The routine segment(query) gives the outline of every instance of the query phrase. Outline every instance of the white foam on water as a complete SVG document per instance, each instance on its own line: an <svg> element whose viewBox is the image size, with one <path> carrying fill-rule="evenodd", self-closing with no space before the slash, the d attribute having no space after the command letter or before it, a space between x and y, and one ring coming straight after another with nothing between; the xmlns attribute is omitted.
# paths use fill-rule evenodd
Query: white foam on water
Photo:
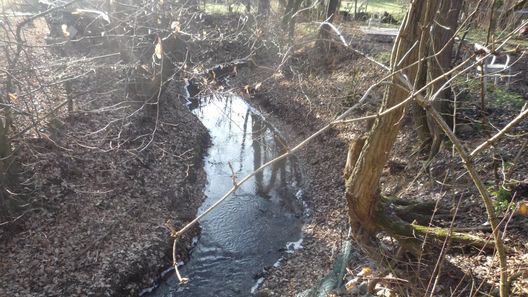
<svg viewBox="0 0 528 297"><path fill-rule="evenodd" d="M304 191L301 189L299 189L296 193L295 195L298 200L302 200L302 199L304 196Z"/></svg>
<svg viewBox="0 0 528 297"><path fill-rule="evenodd" d="M288 253L294 253L295 251L303 248L302 244L303 242L303 237L302 237L297 241L293 242L289 242L286 244L287 252Z"/></svg>
<svg viewBox="0 0 528 297"><path fill-rule="evenodd" d="M255 294L261 284L263 283L264 279L263 277L262 277L258 279L251 289L250 293L253 294Z"/></svg>
<svg viewBox="0 0 528 297"><path fill-rule="evenodd" d="M277 268L280 267L281 263L284 258L285 257L282 257L278 259L273 265L273 267Z"/></svg>

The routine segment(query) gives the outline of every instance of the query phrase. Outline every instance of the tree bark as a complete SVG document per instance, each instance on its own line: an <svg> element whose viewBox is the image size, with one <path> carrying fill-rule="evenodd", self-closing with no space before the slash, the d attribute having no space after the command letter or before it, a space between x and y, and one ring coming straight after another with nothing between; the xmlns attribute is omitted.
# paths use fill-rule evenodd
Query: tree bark
<svg viewBox="0 0 528 297"><path fill-rule="evenodd" d="M291 42L292 40L293 42L295 27L295 23L296 23L294 15L299 9L300 6L302 2L302 0L288 0L287 3L285 13L282 19L282 21L281 25L282 29L288 32L288 36Z"/></svg>
<svg viewBox="0 0 528 297"><path fill-rule="evenodd" d="M356 239L365 242L371 241L379 230L383 228L376 220L376 208L380 199L379 192L379 180L383 169L400 129L400 125L404 112L405 104L394 111L376 119L372 128L364 144L356 162L352 162L351 175L346 181L346 198L350 223ZM417 79L417 75L421 70L421 63L410 65L424 56L429 34L429 29L438 5L435 1L427 0L414 1L404 20L394 47L391 59L391 71L396 72L400 71L414 83ZM401 82L393 76L391 85L386 88L381 111L385 110L405 100L411 93L405 89L397 86ZM418 46L414 46L416 40L420 41Z"/></svg>
<svg viewBox="0 0 528 297"><path fill-rule="evenodd" d="M245 5L247 14L248 13L252 12L251 11L251 0L246 0Z"/></svg>
<svg viewBox="0 0 528 297"><path fill-rule="evenodd" d="M429 56L433 55L443 49L444 50L433 59L428 60L427 69L428 81L441 76L452 68L454 39L453 37L458 27L458 19L462 6L462 1L456 0L443 0L440 4L435 24L432 29L433 38ZM437 99L432 103L434 108L440 113L451 127L453 122L451 113L450 102L453 97L450 87L441 91ZM429 161L438 153L443 136L443 133L431 118L427 116L426 112L422 108L422 114L426 117L428 129L430 133L429 137L432 141L429 153ZM447 77L431 85L431 87L428 91L429 94L435 94L447 82Z"/></svg>
<svg viewBox="0 0 528 297"><path fill-rule="evenodd" d="M434 57L423 63L415 85L418 89L427 84L426 83L450 70L453 57L453 47L454 41L452 37L456 31L458 26L458 18L462 5L462 1L456 0L441 0L435 17L436 22L432 27L431 33L432 39L427 50L427 56ZM429 161L436 155L439 150L443 133L438 129L434 123L428 116L424 109L414 102L411 107L414 125L421 143L421 150L429 152ZM433 105L444 117L447 122L451 124L449 102L452 97L450 88L442 91ZM434 94L442 87L448 78L439 81L431 86L428 90L428 94Z"/></svg>
<svg viewBox="0 0 528 297"><path fill-rule="evenodd" d="M283 15L282 19L281 26L284 31L286 31L288 27L288 23L289 23L293 14L293 8L295 0L287 0L285 7L284 15Z"/></svg>
<svg viewBox="0 0 528 297"><path fill-rule="evenodd" d="M330 40L331 32L331 27L327 24L323 24L320 29L319 34L320 39L318 43L321 50L328 52L329 48L331 44ZM338 0L329 0L328 5L326 11L326 16L324 21L331 23L334 21L340 1Z"/></svg>

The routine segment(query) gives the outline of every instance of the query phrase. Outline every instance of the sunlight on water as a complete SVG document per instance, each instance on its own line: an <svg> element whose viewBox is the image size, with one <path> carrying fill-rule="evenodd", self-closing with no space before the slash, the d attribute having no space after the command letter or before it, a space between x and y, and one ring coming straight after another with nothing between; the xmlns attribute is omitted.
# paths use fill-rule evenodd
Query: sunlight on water
<svg viewBox="0 0 528 297"><path fill-rule="evenodd" d="M256 289L255 284L263 281L256 275L263 270L277 263L288 244L300 248L303 207L298 186L302 181L298 163L295 158L289 158L268 168L240 187L236 193L201 221L202 232L192 253L191 260L183 266L181 273L191 279L190 283L184 287L178 287L173 273L151 296L227 296L247 296ZM236 176L240 179L284 151L284 140L274 128L255 110L241 98L236 96L221 97L216 96L202 100L202 105L193 111L208 129L213 141L204 162L208 180L205 192L207 198L198 212L202 212L232 187L232 173L228 163L231 163Z"/></svg>

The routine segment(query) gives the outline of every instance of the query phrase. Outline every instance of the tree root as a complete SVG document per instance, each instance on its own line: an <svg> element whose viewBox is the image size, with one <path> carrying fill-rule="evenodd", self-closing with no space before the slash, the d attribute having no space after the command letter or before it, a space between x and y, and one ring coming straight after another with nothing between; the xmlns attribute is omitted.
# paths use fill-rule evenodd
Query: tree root
<svg viewBox="0 0 528 297"><path fill-rule="evenodd" d="M385 203L389 203L398 217L409 223L416 222L420 224L430 224L431 216L435 215L436 217L441 216L451 216L451 211L444 209L435 209L437 206L435 202L433 201L418 202L396 198L386 197L382 197L382 201Z"/></svg>
<svg viewBox="0 0 528 297"><path fill-rule="evenodd" d="M397 210L391 211L386 211L387 205L381 205L377 211L377 223L380 229L386 232L390 235L396 238L401 242L403 247L416 254L421 252L421 245L423 241L423 237L429 237L440 240L450 239L454 242L475 247L481 249L492 249L494 244L493 240L487 240L471 234L462 232L457 232L449 228L433 227L424 226L413 222L411 223L404 218L400 217ZM406 213L404 217L409 218L418 216L413 213ZM408 204L409 209L420 209L416 205Z"/></svg>
<svg viewBox="0 0 528 297"><path fill-rule="evenodd" d="M480 237L467 233L460 232L456 232L447 228L434 227L430 227L414 224L410 224L414 232L421 235L431 236L437 239L446 239L448 238L455 242L461 243L473 246L482 249L494 249L494 244L492 240L487 240Z"/></svg>

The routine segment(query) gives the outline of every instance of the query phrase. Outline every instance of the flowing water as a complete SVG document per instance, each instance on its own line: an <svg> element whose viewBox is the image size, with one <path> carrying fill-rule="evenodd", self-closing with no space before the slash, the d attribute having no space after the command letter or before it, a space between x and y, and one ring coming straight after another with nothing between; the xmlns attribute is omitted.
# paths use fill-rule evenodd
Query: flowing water
<svg viewBox="0 0 528 297"><path fill-rule="evenodd" d="M190 261L181 267L182 275L190 278L190 282L184 286L179 286L173 272L150 296L218 297L250 296L264 268L275 265L285 251L291 251L301 240L301 232L303 209L300 171L298 161L293 157L271 166L241 186L235 194L213 211L200 222L202 230L193 250ZM274 127L264 119L262 115L237 95L223 97L215 96L203 100L193 111L208 129L212 138L212 144L205 159L205 166L208 182L205 192L207 198L198 212L202 212L232 187L232 173L229 163L239 180L264 163L285 151L284 139Z"/></svg>

